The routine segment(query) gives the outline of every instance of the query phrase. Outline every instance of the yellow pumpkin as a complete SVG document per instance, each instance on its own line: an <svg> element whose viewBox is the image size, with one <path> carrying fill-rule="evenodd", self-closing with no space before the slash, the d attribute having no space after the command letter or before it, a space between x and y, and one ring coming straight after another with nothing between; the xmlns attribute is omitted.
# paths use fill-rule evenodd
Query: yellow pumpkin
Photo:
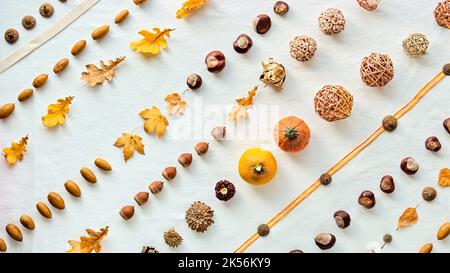
<svg viewBox="0 0 450 273"><path fill-rule="evenodd" d="M261 185L270 182L275 175L277 170L277 163L275 158L271 152L263 149L257 148L252 148L244 152L241 157L238 164L238 168L239 174L242 179L251 184L256 185Z"/></svg>

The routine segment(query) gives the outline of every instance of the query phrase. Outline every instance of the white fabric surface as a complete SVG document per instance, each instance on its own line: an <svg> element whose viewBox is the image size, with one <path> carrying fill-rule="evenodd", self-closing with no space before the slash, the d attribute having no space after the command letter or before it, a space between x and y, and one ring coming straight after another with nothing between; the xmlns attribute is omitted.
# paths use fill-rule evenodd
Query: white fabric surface
<svg viewBox="0 0 450 273"><path fill-rule="evenodd" d="M144 244L153 245L163 252L231 252L248 238L259 224L270 219L325 171L375 130L383 117L399 109L450 60L448 45L450 31L437 26L432 13L438 1L383 1L376 12L362 10L353 0L290 0L290 12L282 18L272 13L273 1L210 1L209 5L187 20L177 20L174 14L183 1L150 0L140 7L134 5L131 0L103 0L68 28L0 76L1 104L14 101L21 90L29 88L34 77L41 73L50 73L49 82L24 104L16 103L16 110L10 118L0 121L0 147L4 148L27 134L30 139L25 159L10 168L4 160L0 160L0 236L7 241L10 252L62 252L68 248L67 241L84 235L84 229L110 226L110 233L103 243L103 252L138 252ZM445 79L401 120L396 132L384 134L335 176L331 185L319 189L274 228L268 237L259 239L248 251L255 252L286 252L294 248L309 252L319 252L312 239L318 232L330 232L336 235L337 243L329 252L365 252L368 241L380 241L384 233L391 233L395 240L383 250L389 252L416 252L424 243L433 242L435 252L450 252L450 240L435 240L438 225L450 219L450 191L437 186L438 170L449 165L450 137L442 127L442 121L449 116L450 79ZM209 130L224 119L225 113L215 116L207 113L224 105L230 106L258 82L262 61L272 56L287 68L286 87L281 93L261 86L255 102L258 107L270 106L280 113L261 125L259 139L240 139L218 143L210 139ZM138 112L155 104L165 112L164 96L171 91L184 91L186 77L192 73L201 73L205 84L196 92L189 92L184 96L190 104L190 110L201 111L199 101L205 108L203 113L170 118L167 135L161 140L137 130L144 140L146 155L136 155L125 164L120 149L111 146L122 131L130 131L143 124ZM0 41L0 58L4 58L65 14L80 1L68 0L66 5L54 0L55 14L50 20L38 15L39 2L22 0L2 0L1 30L15 26L21 33L20 41L14 45ZM176 158L181 152L193 152L193 145L202 138L211 142L210 152L201 160L196 155L190 169L178 168L180 174L144 207L136 207L135 217L126 223L117 212L123 205L134 204L133 197L136 192L146 190L150 181L160 178L161 169L169 165L177 165ZM344 121L329 124L315 115L312 101L316 92L325 84L341 84L353 93L355 102L352 116ZM260 146L273 151L278 163L278 174L271 184L255 187L241 180L237 172L237 160L247 148ZM272 139L273 126L280 116L297 115L308 123L312 131L311 143L303 153L292 155L279 150ZM368 88L360 81L359 68L361 59L372 52L388 53L394 61L395 79L384 88ZM129 42L139 39L138 30L155 27L175 27L167 49L157 57L147 58L129 49ZM97 88L84 87L79 75L87 64L123 56L128 58L118 69L114 80ZM215 209L215 223L204 235L190 231L184 220L184 211L196 200L204 201ZM66 125L49 130L40 123L47 105L69 95L75 96ZM295 35L309 34L319 43L316 55L309 63L299 63L289 56L288 43ZM317 25L317 16L328 7L336 7L342 10L347 22L344 33L331 37L323 35ZM414 32L426 33L430 41L429 55L412 60L402 52L402 40ZM45 200L49 191L58 191L66 199L66 209L45 221L35 210L36 202ZM18 218L25 213L35 218L37 228L32 233L23 229L24 243L13 242L2 228L11 222L19 225ZM222 73L215 75L206 72L204 56L213 49L223 50L227 58L227 66ZM218 201L214 195L214 185L220 178L235 182L238 194L228 203ZM395 232L396 222L403 210L418 205L418 225ZM237 55L232 48L232 42L241 33L248 33L254 39L254 46L248 55ZM272 28L266 35L256 35L252 29L252 19L262 12L272 17ZM162 233L173 226L185 237L182 246L174 250L164 244ZM404 156L414 156L420 164L420 170L416 176L405 176L398 167ZM346 209L352 215L352 224L346 231L336 228L332 215L338 209ZM375 192L378 204L371 211L357 205L358 194L365 189ZM390 195L383 194L378 188L380 177L390 173L396 181L396 191ZM75 179L83 190L82 199L71 198L62 185L68 179ZM90 39L91 30L103 24L111 24L110 34L96 43ZM424 148L424 139L435 134L444 147L435 155ZM98 183L90 186L80 177L79 168L90 166L98 176ZM51 72L54 63L62 57L70 57L70 66L62 75L56 76ZM114 171L106 174L98 171L92 162L97 157L104 157L112 163ZM426 185L438 188L438 198L429 204L422 200L421 191ZM70 47L81 38L89 41L85 52L75 59L70 54ZM29 13L35 16L38 24L34 30L26 31L20 25L21 18ZM115 14L125 8L130 10L130 16L120 27L112 23ZM187 125L193 115L198 121L183 136L181 125ZM230 136L245 129L227 123ZM256 124L256 114L252 112L247 123Z"/></svg>

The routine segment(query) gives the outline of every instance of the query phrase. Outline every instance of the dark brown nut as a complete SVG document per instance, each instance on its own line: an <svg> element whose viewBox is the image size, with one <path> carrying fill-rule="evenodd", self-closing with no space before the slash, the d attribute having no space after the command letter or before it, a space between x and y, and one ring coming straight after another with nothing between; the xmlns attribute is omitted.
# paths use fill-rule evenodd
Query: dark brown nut
<svg viewBox="0 0 450 273"><path fill-rule="evenodd" d="M262 15L258 15L253 21L253 27L255 31L259 34L263 34L269 31L271 27L271 20L269 16L265 14L260 14Z"/></svg>
<svg viewBox="0 0 450 273"><path fill-rule="evenodd" d="M135 209L134 211L134 206L128 205L123 207L122 207L119 213L121 215L123 219L127 220L131 219L134 215Z"/></svg>
<svg viewBox="0 0 450 273"><path fill-rule="evenodd" d="M370 209L374 207L376 203L375 196L372 191L363 191L360 195L358 199L358 203L362 206L368 209Z"/></svg>
<svg viewBox="0 0 450 273"><path fill-rule="evenodd" d="M351 219L350 215L345 211L341 210L337 211L336 211L333 216L337 226L342 229L344 229L350 225Z"/></svg>
<svg viewBox="0 0 450 273"><path fill-rule="evenodd" d="M190 153L182 153L178 158L178 162L185 168L190 166L192 162L192 154Z"/></svg>
<svg viewBox="0 0 450 273"><path fill-rule="evenodd" d="M445 65L444 65L442 70L445 75L450 76L450 63L449 63Z"/></svg>
<svg viewBox="0 0 450 273"><path fill-rule="evenodd" d="M270 228L269 226L265 224L260 224L262 225L259 225L257 229L257 233L261 236L267 236L270 232Z"/></svg>
<svg viewBox="0 0 450 273"><path fill-rule="evenodd" d="M207 66L208 71L212 73L218 73L222 71L225 67L226 63L224 54L221 51L215 50L211 52L205 57L205 63Z"/></svg>
<svg viewBox="0 0 450 273"><path fill-rule="evenodd" d="M336 237L333 234L329 233L319 233L315 238L315 242L318 247L323 250L329 249L333 247L336 241Z"/></svg>
<svg viewBox="0 0 450 273"><path fill-rule="evenodd" d="M202 84L202 77L197 74L192 74L187 78L186 83L189 88L193 90L200 88Z"/></svg>
<svg viewBox="0 0 450 273"><path fill-rule="evenodd" d="M141 192L137 193L134 197L134 199L139 206L141 206L147 203L147 202L149 198L149 193L147 192Z"/></svg>
<svg viewBox="0 0 450 273"><path fill-rule="evenodd" d="M23 17L22 21L22 25L24 28L29 30L34 28L36 24L36 20L33 16L29 15L28 15L24 17Z"/></svg>
<svg viewBox="0 0 450 273"><path fill-rule="evenodd" d="M54 12L54 10L53 6L49 3L44 3L40 6L39 11L40 15L46 18L48 18L52 16Z"/></svg>
<svg viewBox="0 0 450 273"><path fill-rule="evenodd" d="M425 144L426 149L430 150L431 151L436 152L440 150L441 148L441 144L438 138L434 136L431 136L426 139Z"/></svg>
<svg viewBox="0 0 450 273"><path fill-rule="evenodd" d="M443 126L448 133L450 134L450 118L447 118L445 121L444 119Z"/></svg>
<svg viewBox="0 0 450 273"><path fill-rule="evenodd" d="M253 42L251 38L247 35L246 34L242 34L237 37L237 38L233 43L233 47L236 52L240 54L244 54L248 52L252 47L253 46Z"/></svg>
<svg viewBox="0 0 450 273"><path fill-rule="evenodd" d="M411 157L405 157L401 162L400 167L406 174L411 175L415 174L418 170L419 168L419 164Z"/></svg>
<svg viewBox="0 0 450 273"><path fill-rule="evenodd" d="M201 156L205 155L208 152L209 148L209 144L205 142L200 142L196 144L194 148L198 155Z"/></svg>
<svg viewBox="0 0 450 273"><path fill-rule="evenodd" d="M320 177L320 183L323 185L329 185L332 181L332 176L327 173L323 173Z"/></svg>
<svg viewBox="0 0 450 273"><path fill-rule="evenodd" d="M383 119L382 124L383 128L387 131L392 131L396 129L397 127L398 122L396 117L391 115L388 115Z"/></svg>
<svg viewBox="0 0 450 273"><path fill-rule="evenodd" d="M7 42L11 44L15 43L19 38L19 34L17 30L12 28L5 30L5 32L4 37Z"/></svg>
<svg viewBox="0 0 450 273"><path fill-rule="evenodd" d="M435 199L437 195L437 191L432 187L425 187L422 192L422 196L425 201L431 201Z"/></svg>
<svg viewBox="0 0 450 273"><path fill-rule="evenodd" d="M162 171L162 175L166 180L170 181L173 180L176 176L177 172L176 167L167 167Z"/></svg>
<svg viewBox="0 0 450 273"><path fill-rule="evenodd" d="M285 14L289 11L289 5L285 2L281 1L277 1L275 4L273 9L275 13L281 16Z"/></svg>
<svg viewBox="0 0 450 273"><path fill-rule="evenodd" d="M296 249L289 251L289 253L305 253L301 250L299 249Z"/></svg>
<svg viewBox="0 0 450 273"><path fill-rule="evenodd" d="M149 186L149 189L152 194L156 194L160 193L163 189L164 185L164 182L160 181L156 181L152 182Z"/></svg>
<svg viewBox="0 0 450 273"><path fill-rule="evenodd" d="M58 0L63 3L67 2L67 0Z"/></svg>
<svg viewBox="0 0 450 273"><path fill-rule="evenodd" d="M388 194L392 193L395 189L395 185L393 177L389 175L385 175L387 176L383 176L380 182L380 188L383 192Z"/></svg>

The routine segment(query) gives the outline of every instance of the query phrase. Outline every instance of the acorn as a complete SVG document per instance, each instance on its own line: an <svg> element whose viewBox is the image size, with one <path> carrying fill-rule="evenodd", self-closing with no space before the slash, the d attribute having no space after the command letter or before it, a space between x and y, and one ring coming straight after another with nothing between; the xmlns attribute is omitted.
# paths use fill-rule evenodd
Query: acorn
<svg viewBox="0 0 450 273"><path fill-rule="evenodd" d="M182 153L178 158L178 162L185 168L190 166L192 162L192 154L190 153Z"/></svg>
<svg viewBox="0 0 450 273"><path fill-rule="evenodd" d="M22 215L20 218L20 223L26 228L30 230L34 230L35 228L35 224L33 220L30 216L26 215Z"/></svg>
<svg viewBox="0 0 450 273"><path fill-rule="evenodd" d="M176 167L169 166L171 167L167 167L162 171L162 175L166 180L170 181L173 180L176 176L177 172Z"/></svg>
<svg viewBox="0 0 450 273"><path fill-rule="evenodd" d="M149 193L147 192L141 192L137 193L134 197L134 199L139 206L141 206L147 203L149 197Z"/></svg>
<svg viewBox="0 0 450 273"><path fill-rule="evenodd" d="M120 215L121 215L123 219L127 220L131 219L134 215L134 206L129 205L125 205L127 206L122 207L120 211Z"/></svg>
<svg viewBox="0 0 450 273"><path fill-rule="evenodd" d="M208 152L209 146L209 144L205 142L200 142L196 144L194 148L195 148L195 150L199 156L203 156L204 155Z"/></svg>

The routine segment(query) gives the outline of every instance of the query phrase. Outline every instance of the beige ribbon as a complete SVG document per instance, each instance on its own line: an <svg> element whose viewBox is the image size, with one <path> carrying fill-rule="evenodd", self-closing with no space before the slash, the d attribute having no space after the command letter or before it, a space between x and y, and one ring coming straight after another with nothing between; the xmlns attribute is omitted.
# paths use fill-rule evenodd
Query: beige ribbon
<svg viewBox="0 0 450 273"><path fill-rule="evenodd" d="M82 15L86 12L101 0L85 0L62 18L55 24L51 27L45 31L41 33L31 41L13 53L5 59L0 62L0 74L8 69L32 52L51 39L71 24Z"/></svg>

